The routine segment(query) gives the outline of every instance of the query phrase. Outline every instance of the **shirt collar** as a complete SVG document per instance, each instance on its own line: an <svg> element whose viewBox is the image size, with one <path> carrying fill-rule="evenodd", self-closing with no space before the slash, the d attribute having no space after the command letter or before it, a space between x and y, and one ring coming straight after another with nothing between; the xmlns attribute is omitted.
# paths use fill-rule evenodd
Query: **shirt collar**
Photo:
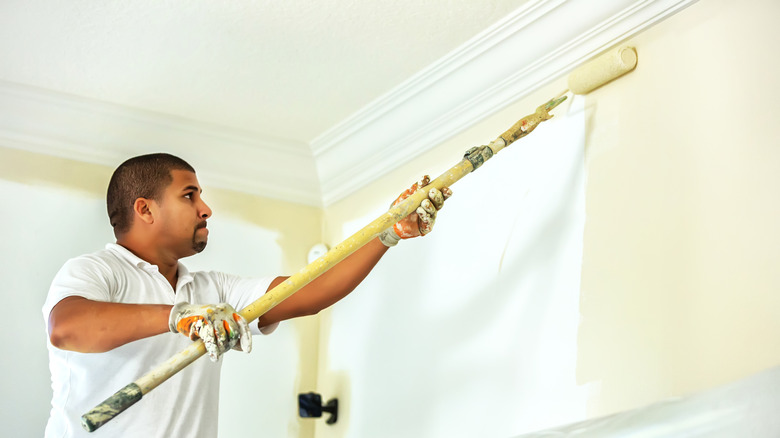
<svg viewBox="0 0 780 438"><path fill-rule="evenodd" d="M194 280L193 277L187 268L180 262L178 262L178 273L177 286L177 290Z"/></svg>
<svg viewBox="0 0 780 438"><path fill-rule="evenodd" d="M110 250L116 253L136 267L143 269L154 266L148 262L142 259L136 255L126 248L118 244L114 243L110 243L106 245L106 249Z"/></svg>
<svg viewBox="0 0 780 438"><path fill-rule="evenodd" d="M159 272L158 267L142 259L123 246L115 243L107 243L106 249L113 251L135 266L148 272ZM193 280L193 276L183 263L178 262L178 270L177 289L185 285Z"/></svg>

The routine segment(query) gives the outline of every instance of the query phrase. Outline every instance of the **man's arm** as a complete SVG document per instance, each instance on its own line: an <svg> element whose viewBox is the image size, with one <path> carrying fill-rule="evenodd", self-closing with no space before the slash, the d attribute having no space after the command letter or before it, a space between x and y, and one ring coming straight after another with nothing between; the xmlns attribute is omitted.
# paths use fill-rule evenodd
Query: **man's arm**
<svg viewBox="0 0 780 438"><path fill-rule="evenodd" d="M170 331L169 326L170 305L133 304L111 303L91 300L73 295L62 300L51 311L48 322L51 344L57 348L85 353L106 352L130 342ZM261 327L283 320L314 314L338 301L353 291L374 267L388 248L376 238L269 311L258 320ZM288 277L278 277L270 284L270 290Z"/></svg>
<svg viewBox="0 0 780 438"><path fill-rule="evenodd" d="M441 190L431 189L428 194L428 199L423 200L418 209L386 231L387 235L375 238L279 304L258 319L259 327L264 327L277 322L295 317L312 315L342 299L356 288L369 273L387 251L389 246L395 245L400 239L414 238L429 233L433 227L438 210L442 208L444 202L452 193L448 187ZM422 187L427 186L431 179L426 175L397 198L392 205L396 205ZM277 277L268 288L269 291L289 277Z"/></svg>
<svg viewBox="0 0 780 438"><path fill-rule="evenodd" d="M258 319L259 326L263 327L284 320L296 317L316 314L321 310L335 303L353 291L368 274L388 249L379 239L375 238L292 295L277 305ZM278 277L270 284L269 291L289 277Z"/></svg>
<svg viewBox="0 0 780 438"><path fill-rule="evenodd" d="M48 322L50 342L57 348L85 353L105 352L133 341L164 333L169 332L169 315L172 306L168 305L110 303L90 300L76 295L62 299L52 310Z"/></svg>

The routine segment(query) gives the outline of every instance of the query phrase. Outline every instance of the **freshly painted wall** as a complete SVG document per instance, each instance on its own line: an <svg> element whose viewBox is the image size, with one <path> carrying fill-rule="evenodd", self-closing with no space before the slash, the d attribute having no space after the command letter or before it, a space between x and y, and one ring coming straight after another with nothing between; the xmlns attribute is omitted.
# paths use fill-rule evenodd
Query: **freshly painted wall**
<svg viewBox="0 0 780 438"><path fill-rule="evenodd" d="M581 267L568 281L581 283L569 300L547 301L548 290L511 289L487 275L502 251L480 240L509 214L518 223L536 223L539 227L515 227L505 248L535 239L548 243L563 219L559 214L538 218L539 211L519 208L535 191L507 193L503 201L485 205L466 186L479 184L477 173L457 185L431 236L394 247L358 292L322 315L318 387L325 397L339 396L345 409L340 425L317 425L316 436L474 436L473 422L482 422L481 436L511 437L547 420L574 421L578 415L596 417L699 391L780 365L780 240L778 190L780 183L780 87L780 62L775 57L780 3L764 0L737 4L723 0L701 1L628 41L639 50L638 70L580 99L584 102L583 199L561 196L569 211L584 208ZM325 240L334 244L382 211L400 189L423 173L437 174L456 162L463 149L489 141L517 119L566 87L562 77L435 148L414 162L325 210ZM537 348L552 339L566 340L567 324L556 334L541 328L575 304L576 355L548 361ZM565 406L548 405L545 396L536 398L540 406L526 406L523 399L543 392L534 382L552 374L550 369L528 367L537 361L571 375L548 389L580 398L586 408L580 413L576 402ZM552 249L545 245L530 246L525 259L514 267L517 278L545 271ZM576 181L579 170L541 159L536 164L552 179ZM523 328L515 338L505 331L492 331L507 314L516 317L514 328ZM501 190L506 175L488 170L493 160L480 169L497 183L484 190ZM473 211L459 211L459 203L472 204ZM530 136L505 152L523 148ZM460 286L451 287L451 277L459 278ZM474 266L458 263L473 258ZM526 177L517 167L517 179Z"/></svg>
<svg viewBox="0 0 780 438"><path fill-rule="evenodd" d="M427 237L403 242L391 249L359 290L322 316L319 385L324 397L340 396L345 413L335 426L318 425L317 437L399 437L506 436L586 418L589 387L576 384L577 337L584 208L584 146L585 124L581 101L562 107L558 117L540 126L532 135L507 148L473 174L468 175L453 187L454 193L440 213L434 231ZM326 239L335 243L380 214L400 190L426 172L436 176L459 161L468 147L487 143L560 90L534 93L532 106L522 102L477 125L406 167L361 190L358 194L326 209Z"/></svg>
<svg viewBox="0 0 780 438"><path fill-rule="evenodd" d="M9 309L5 322L14 347L9 349L1 366L4 377L1 384L0 421L19 436L42 436L48 416L51 394L45 333L41 310L51 280L64 261L71 257L103 248L106 243L114 240L105 212L105 191L112 169L0 147L0 193L4 194L0 208L0 226L4 250L0 271L4 286L0 292L1 299ZM297 392L313 390L316 361L317 321L304 318L283 324L272 336L256 338L252 355L232 353L224 358L220 413L220 435L244 435L260 430L267 436L312 436L313 424L297 419ZM184 261L190 269L213 269L248 276L272 276L290 274L305 264L308 249L320 240L321 210L222 190L210 190L208 180L201 180L205 199L215 213L210 221L211 239L206 252Z"/></svg>

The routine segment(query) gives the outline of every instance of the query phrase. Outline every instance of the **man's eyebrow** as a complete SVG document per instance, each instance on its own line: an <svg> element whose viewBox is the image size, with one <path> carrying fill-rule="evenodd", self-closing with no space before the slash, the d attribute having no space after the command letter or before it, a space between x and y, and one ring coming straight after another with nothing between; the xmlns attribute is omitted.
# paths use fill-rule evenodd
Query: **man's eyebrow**
<svg viewBox="0 0 780 438"><path fill-rule="evenodd" d="M195 191L199 193L202 193L202 189L196 186L192 185L188 186L187 186L181 191Z"/></svg>

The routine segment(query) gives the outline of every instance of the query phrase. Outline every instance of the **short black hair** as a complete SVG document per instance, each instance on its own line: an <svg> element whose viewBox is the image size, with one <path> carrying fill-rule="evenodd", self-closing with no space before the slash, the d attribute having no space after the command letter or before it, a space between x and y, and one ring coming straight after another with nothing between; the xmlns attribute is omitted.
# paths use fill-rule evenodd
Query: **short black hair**
<svg viewBox="0 0 780 438"><path fill-rule="evenodd" d="M107 194L107 211L111 225L117 238L129 231L133 220L133 210L136 199L143 198L161 201L163 190L173 181L172 170L183 170L195 172L192 166L181 158L165 153L154 153L130 158L120 165L114 172L109 183Z"/></svg>

